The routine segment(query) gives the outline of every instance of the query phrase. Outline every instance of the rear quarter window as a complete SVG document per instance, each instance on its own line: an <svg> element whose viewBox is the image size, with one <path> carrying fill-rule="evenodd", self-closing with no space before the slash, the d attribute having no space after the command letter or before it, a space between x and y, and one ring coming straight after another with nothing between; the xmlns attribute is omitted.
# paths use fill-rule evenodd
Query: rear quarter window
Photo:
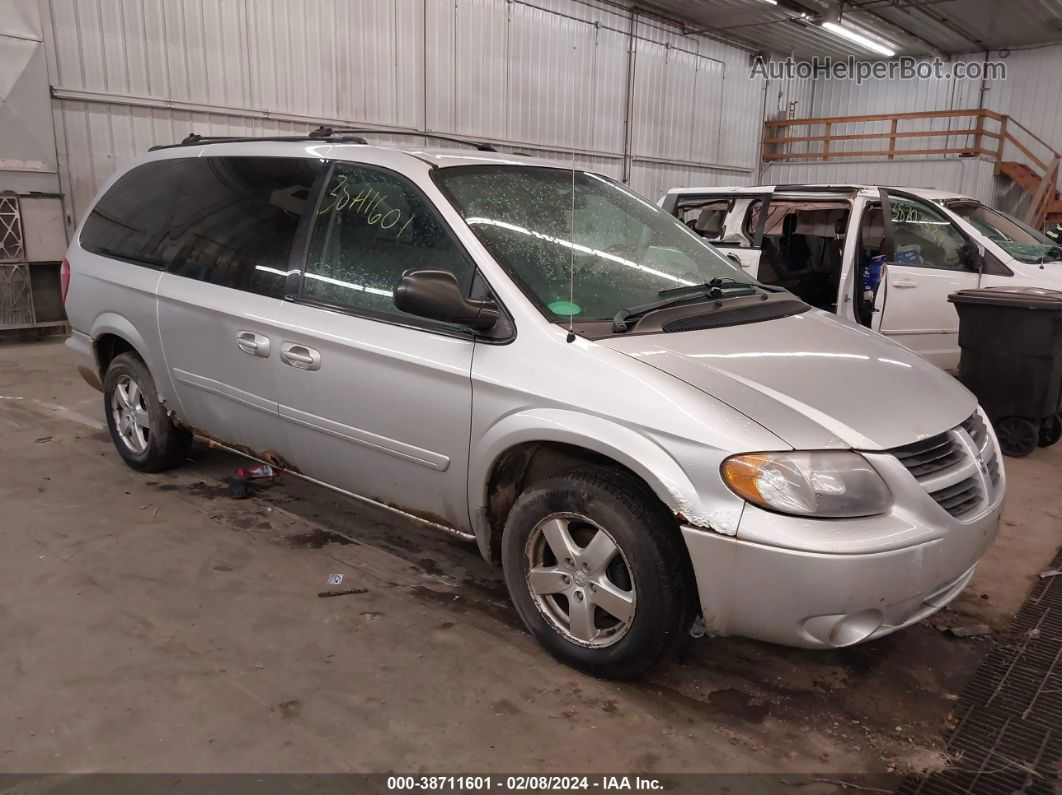
<svg viewBox="0 0 1062 795"><path fill-rule="evenodd" d="M118 179L97 202L83 226L79 241L82 248L93 253L160 268L165 267L162 254L164 240L169 231L175 203L189 160L174 159L151 162L132 169Z"/></svg>
<svg viewBox="0 0 1062 795"><path fill-rule="evenodd" d="M159 160L138 166L121 177L102 197L86 221L80 241L82 247L94 253L157 268L191 279L278 298L284 295L293 243L316 177L322 167L321 161L302 158L205 157Z"/></svg>

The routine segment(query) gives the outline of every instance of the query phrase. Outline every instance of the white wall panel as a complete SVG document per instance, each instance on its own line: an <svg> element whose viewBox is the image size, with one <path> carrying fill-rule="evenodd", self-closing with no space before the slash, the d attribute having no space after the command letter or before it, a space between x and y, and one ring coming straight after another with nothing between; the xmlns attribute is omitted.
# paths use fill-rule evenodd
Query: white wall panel
<svg viewBox="0 0 1062 795"><path fill-rule="evenodd" d="M797 114L803 117L826 117L860 114L972 109L983 107L1009 116L1045 142L1046 146L1037 142L1028 135L1011 127L1011 131L1042 160L1047 158L1049 150L1062 151L1062 105L1057 100L1062 45L1009 51L1005 59L995 50L987 55L992 60L1003 60L1007 66L1007 78L984 81L969 79L957 80L944 78L876 80L857 85L854 81L818 80L815 84L810 106ZM972 118L961 118L901 122L900 130L957 130L972 127ZM971 136L939 136L905 139L901 146L914 149L951 147L974 143ZM847 174L865 173L865 165L841 161L830 173ZM924 185L936 168L917 168L903 175ZM832 149L852 151L870 148L872 141L837 142ZM1005 158L1029 163L1028 158L1009 144L1004 153ZM888 131L887 122L875 127L868 124L858 126L858 132ZM985 55L967 55L958 59L965 62L983 62ZM835 125L833 133L857 132L857 128ZM1004 198L1001 206L1014 209L1012 200ZM994 132L998 126L990 122L986 128ZM882 173L896 173L884 167Z"/></svg>
<svg viewBox="0 0 1062 795"><path fill-rule="evenodd" d="M756 168L764 96L762 80L748 80L748 52L607 3L554 0L47 0L39 0L44 19L62 171L77 214L100 183L122 162L155 144L176 142L189 133L240 134L303 131L319 121L463 134L532 153L554 154L623 177L625 161L633 187L656 194L670 178L682 183L748 180ZM629 151L625 151L628 112L632 120Z"/></svg>
<svg viewBox="0 0 1062 795"><path fill-rule="evenodd" d="M986 86L986 107L1012 116L1050 144L1055 150L1062 151L1062 105L1058 98L1060 83L1060 63L1062 59L1062 44L1049 47L1012 51L1006 60L1008 71L1007 80L990 80Z"/></svg>
<svg viewBox="0 0 1062 795"><path fill-rule="evenodd" d="M626 58L617 64L616 55L624 52L624 41L618 40L615 33L602 44L598 40L598 31L593 25L527 6L511 4L509 38L512 49L507 63L508 79L506 102L506 138L588 150L621 152L622 146L623 97L625 73ZM619 103L608 104L608 100L619 97ZM598 100L597 94L603 94L604 103ZM473 105L479 103L479 98L472 98Z"/></svg>
<svg viewBox="0 0 1062 795"><path fill-rule="evenodd" d="M773 163L765 170L763 181L768 184L844 183L928 188L955 192L974 197L988 204L995 204L994 163L985 160L969 158L878 161L871 160L814 162L804 163L793 162Z"/></svg>
<svg viewBox="0 0 1062 795"><path fill-rule="evenodd" d="M487 0L461 0L455 4L455 35L454 45L455 75L451 89L454 95L454 128L456 132L484 136L495 135L501 137L506 133L507 79L509 67L509 5Z"/></svg>
<svg viewBox="0 0 1062 795"><path fill-rule="evenodd" d="M635 155L659 157L712 165L724 169L756 169L762 123L764 82L759 79L750 79L749 53L711 39L683 36L643 21L637 27L632 149Z"/></svg>
<svg viewBox="0 0 1062 795"><path fill-rule="evenodd" d="M746 186L754 183L754 175L744 171L730 171L714 168L639 161L633 163L631 183L638 185L641 192L655 202L661 198L671 187L719 187Z"/></svg>
<svg viewBox="0 0 1062 795"><path fill-rule="evenodd" d="M0 17L0 191L53 193L59 190L59 180L48 95L47 54L42 42L43 29L35 0L8 0Z"/></svg>
<svg viewBox="0 0 1062 795"><path fill-rule="evenodd" d="M57 116L62 120L69 165L64 182L69 207L78 219L101 185L118 166L144 153L151 146L161 141L180 141L192 127L204 135L241 136L299 134L306 125L245 118L234 115L212 114L68 100L63 100L58 103Z"/></svg>

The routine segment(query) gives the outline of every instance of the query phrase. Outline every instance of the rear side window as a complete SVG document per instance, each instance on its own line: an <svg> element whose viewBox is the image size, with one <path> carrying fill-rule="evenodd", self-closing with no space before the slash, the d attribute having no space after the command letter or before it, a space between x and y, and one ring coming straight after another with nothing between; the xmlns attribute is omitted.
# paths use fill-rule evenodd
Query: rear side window
<svg viewBox="0 0 1062 795"><path fill-rule="evenodd" d="M159 268L165 267L162 257L162 245L169 232L175 201L189 160L177 159L152 162L134 168L119 178L94 206L81 231L80 244L84 249L100 255L119 258Z"/></svg>
<svg viewBox="0 0 1062 795"><path fill-rule="evenodd" d="M304 298L378 315L393 315L411 321L413 317L397 309L393 302L393 290L404 272L411 269L441 269L453 272L466 295L470 290L474 268L447 230L447 226L429 203L412 184L392 173L368 167L337 164L320 204L306 262L302 292Z"/></svg>
<svg viewBox="0 0 1062 795"><path fill-rule="evenodd" d="M184 277L278 298L284 294L292 246L314 180L322 166L320 161L298 158L200 157L158 161L137 167L118 180L93 210L82 232L81 245L89 251L161 268Z"/></svg>

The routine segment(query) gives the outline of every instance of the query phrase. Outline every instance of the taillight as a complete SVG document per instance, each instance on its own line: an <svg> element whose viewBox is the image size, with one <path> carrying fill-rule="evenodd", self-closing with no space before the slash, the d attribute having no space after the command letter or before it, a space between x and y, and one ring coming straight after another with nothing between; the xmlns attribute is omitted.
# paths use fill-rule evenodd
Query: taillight
<svg viewBox="0 0 1062 795"><path fill-rule="evenodd" d="M68 259L64 259L61 265L60 276L61 294L61 298L64 305L65 306L69 289L71 273L71 267Z"/></svg>

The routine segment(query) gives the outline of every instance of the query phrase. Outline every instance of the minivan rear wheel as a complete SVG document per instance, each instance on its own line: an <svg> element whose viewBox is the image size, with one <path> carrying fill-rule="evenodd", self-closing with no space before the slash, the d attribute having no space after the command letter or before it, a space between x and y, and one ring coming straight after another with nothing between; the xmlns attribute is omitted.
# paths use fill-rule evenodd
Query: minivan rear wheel
<svg viewBox="0 0 1062 795"><path fill-rule="evenodd" d="M124 353L114 358L108 367L104 381L104 398L107 421L113 443L125 462L134 469L147 472L159 471L174 466L182 461L191 442L191 434L174 423L159 400L153 379L147 367L139 357L131 353Z"/></svg>
<svg viewBox="0 0 1062 795"><path fill-rule="evenodd" d="M558 659L593 674L616 679L636 677L673 649L687 633L693 620L692 575L689 560L672 516L642 484L621 472L596 468L582 469L536 482L519 497L509 513L502 539L502 560L507 587L518 613L534 637Z"/></svg>

